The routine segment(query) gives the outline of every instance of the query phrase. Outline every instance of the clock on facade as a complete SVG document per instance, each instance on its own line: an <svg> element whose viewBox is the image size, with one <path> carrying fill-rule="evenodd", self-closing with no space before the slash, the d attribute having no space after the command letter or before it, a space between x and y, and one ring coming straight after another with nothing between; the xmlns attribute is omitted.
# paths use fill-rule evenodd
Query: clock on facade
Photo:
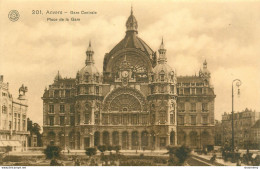
<svg viewBox="0 0 260 169"><path fill-rule="evenodd" d="M122 73L122 77L126 78L127 76L128 78L128 71L123 71Z"/></svg>

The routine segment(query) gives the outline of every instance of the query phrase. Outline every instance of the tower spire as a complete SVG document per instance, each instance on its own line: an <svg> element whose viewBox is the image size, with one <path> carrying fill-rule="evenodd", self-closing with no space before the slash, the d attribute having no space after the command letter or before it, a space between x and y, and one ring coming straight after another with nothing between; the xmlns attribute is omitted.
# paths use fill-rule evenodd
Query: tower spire
<svg viewBox="0 0 260 169"><path fill-rule="evenodd" d="M159 63L163 63L167 61L166 54L166 49L164 47L164 41L162 36L162 39L161 44L158 51L159 53L159 57L158 61Z"/></svg>
<svg viewBox="0 0 260 169"><path fill-rule="evenodd" d="M207 67L207 62L205 58L203 65L203 68L206 69Z"/></svg>
<svg viewBox="0 0 260 169"><path fill-rule="evenodd" d="M94 64L94 59L93 58L94 52L91 46L91 39L89 42L89 45L86 52L86 57L85 64L87 65Z"/></svg>
<svg viewBox="0 0 260 169"><path fill-rule="evenodd" d="M137 33L138 24L136 19L134 15L133 14L133 8L131 4L131 7L130 16L129 16L127 21L126 24L127 32L131 31L132 32L136 32Z"/></svg>
<svg viewBox="0 0 260 169"><path fill-rule="evenodd" d="M131 15L133 15L133 5L131 3Z"/></svg>

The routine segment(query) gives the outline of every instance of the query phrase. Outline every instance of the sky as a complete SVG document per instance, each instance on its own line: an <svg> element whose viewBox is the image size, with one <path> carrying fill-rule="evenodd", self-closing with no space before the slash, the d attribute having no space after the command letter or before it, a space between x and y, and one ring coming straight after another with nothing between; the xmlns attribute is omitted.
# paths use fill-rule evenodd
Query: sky
<svg viewBox="0 0 260 169"><path fill-rule="evenodd" d="M231 89L233 80L238 78L243 82L240 87L241 95L235 95L235 112L248 108L253 110L260 111L260 81L259 77L260 65L260 1L166 1L93 1L26 1L10 1L0 0L0 74L4 75L4 81L9 83L10 91L14 97L18 97L18 90L22 83L28 87L27 96L29 104L28 117L42 126L43 111L41 98L46 87L52 84L55 76L59 70L62 76L75 78L76 74L84 65L86 51L90 39L95 53L94 57L97 68L102 72L103 56L110 51L119 41L123 39L126 31L125 23L130 13L132 3L134 14L138 22L138 36L146 42L154 51L158 50L162 37L167 51L168 64L177 70L177 75L197 75L205 58L207 61L216 95L215 104L215 118L221 121L221 115L225 112L231 112ZM46 10L53 11L95 11L97 14L73 15L68 14L58 15L46 15ZM80 18L79 22L49 22L46 18L72 18L70 17ZM20 17L18 21L12 22L7 17L10 10L19 10ZM43 15L32 14L32 10L41 10Z"/></svg>

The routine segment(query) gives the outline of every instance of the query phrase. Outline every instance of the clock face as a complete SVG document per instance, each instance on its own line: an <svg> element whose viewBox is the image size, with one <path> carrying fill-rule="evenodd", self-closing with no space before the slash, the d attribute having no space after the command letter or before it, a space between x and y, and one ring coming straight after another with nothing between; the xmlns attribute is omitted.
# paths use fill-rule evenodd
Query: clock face
<svg viewBox="0 0 260 169"><path fill-rule="evenodd" d="M122 77L126 78L127 76L128 78L128 71L123 71L122 73Z"/></svg>

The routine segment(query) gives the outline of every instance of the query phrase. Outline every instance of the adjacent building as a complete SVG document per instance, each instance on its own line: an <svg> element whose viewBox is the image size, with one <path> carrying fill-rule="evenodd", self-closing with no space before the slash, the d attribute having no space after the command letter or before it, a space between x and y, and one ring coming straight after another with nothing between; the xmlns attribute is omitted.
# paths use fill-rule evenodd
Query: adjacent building
<svg viewBox="0 0 260 169"><path fill-rule="evenodd" d="M2 151L5 147L10 146L12 147L12 151L19 151L26 150L27 144L27 137L29 133L27 131L27 112L28 106L26 97L25 93L27 92L27 88L23 85L20 87L19 92L19 96L17 99L13 98L13 97L9 91L9 84L4 82L3 76L1 74L0 79L0 148Z"/></svg>
<svg viewBox="0 0 260 169"><path fill-rule="evenodd" d="M193 148L213 147L214 143L214 100L215 98L214 89L210 81L211 77L206 60L203 64L203 68L199 71L199 76L177 76L175 69L168 65L166 51L163 40L157 52L153 51L138 35L138 23L131 9L131 13L126 23L126 33L124 38L109 52L105 54L103 65L103 73L99 72L95 65L94 58L94 51L90 42L86 54L85 66L76 73L76 78L63 78L59 72L56 76L53 83L46 88L42 97L43 103L43 139L44 145L55 144L60 146L65 149L81 149L101 145L119 145L124 149L163 149L168 145L180 145L185 144Z"/></svg>
<svg viewBox="0 0 260 169"><path fill-rule="evenodd" d="M234 113L234 143L236 147L241 148L247 148L248 145L251 144L252 139L250 136L251 131L251 127L255 124L258 119L260 119L260 112L253 111L248 109L243 110L245 111ZM231 114L224 113L224 115L222 115L222 135L223 135L222 139L222 144L228 143L226 144L231 144L232 134L232 114L230 113Z"/></svg>
<svg viewBox="0 0 260 169"><path fill-rule="evenodd" d="M257 120L255 124L251 127L250 134L250 139L249 143L253 149L257 149L260 150L260 120Z"/></svg>

